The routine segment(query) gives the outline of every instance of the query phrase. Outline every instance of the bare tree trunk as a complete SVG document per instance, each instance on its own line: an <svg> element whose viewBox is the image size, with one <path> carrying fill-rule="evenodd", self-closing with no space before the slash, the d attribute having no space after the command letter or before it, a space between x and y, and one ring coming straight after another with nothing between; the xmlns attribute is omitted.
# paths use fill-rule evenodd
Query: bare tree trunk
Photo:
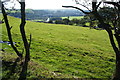
<svg viewBox="0 0 120 80"><path fill-rule="evenodd" d="M111 30L110 30L108 31L107 31L109 35L110 41L114 51L116 54L116 68L115 73L113 77L113 80L120 80L120 52L119 48L117 48L114 41L113 34ZM116 40L118 40L120 39L116 37ZM119 42L119 44L120 44L120 43ZM118 44L118 46L119 46L119 45Z"/></svg>
<svg viewBox="0 0 120 80"><path fill-rule="evenodd" d="M23 66L22 65L22 70L20 74L20 76L18 80L26 80L27 76L27 72L28 62L29 61L25 60Z"/></svg>
<svg viewBox="0 0 120 80"><path fill-rule="evenodd" d="M120 58L117 56L120 56L120 55L117 55L116 56L116 68L115 72L113 76L113 80L120 80ZM120 52L118 53L120 54Z"/></svg>
<svg viewBox="0 0 120 80"><path fill-rule="evenodd" d="M108 24L105 24L101 17L100 16L97 12L92 13L95 15L95 16L99 21L100 22L102 27L106 30L109 36L109 39L113 49L116 55L116 68L115 73L113 77L113 80L120 80L120 36L116 35L115 36L116 39L118 43L118 47L116 46L113 35L111 28L112 27Z"/></svg>
<svg viewBox="0 0 120 80"><path fill-rule="evenodd" d="M113 80L120 80L120 36L116 35L115 36L115 37L118 43L118 48L119 46L118 51L118 53L116 55L116 68L115 73L113 77Z"/></svg>
<svg viewBox="0 0 120 80"><path fill-rule="evenodd" d="M2 12L6 26L7 30L8 37L10 42L11 46L20 58L22 58L22 55L17 49L14 45L13 43L11 31L11 28L8 21L7 15L4 8L4 5L2 3Z"/></svg>
<svg viewBox="0 0 120 80"><path fill-rule="evenodd" d="M30 55L29 44L26 37L25 29L24 28L26 23L25 18L25 2L20 2L21 6L21 19L20 30L22 37L22 38L24 45L26 53L25 60L26 58L28 62L30 59Z"/></svg>
<svg viewBox="0 0 120 80"><path fill-rule="evenodd" d="M30 37L30 43L28 43L26 36L24 27L25 27L26 22L25 19L25 2L20 2L21 6L21 19L20 30L22 37L25 49L26 53L25 56L25 60L23 65L21 74L20 75L19 80L26 80L27 74L27 69L28 63L30 59L30 48L31 38L31 34Z"/></svg>

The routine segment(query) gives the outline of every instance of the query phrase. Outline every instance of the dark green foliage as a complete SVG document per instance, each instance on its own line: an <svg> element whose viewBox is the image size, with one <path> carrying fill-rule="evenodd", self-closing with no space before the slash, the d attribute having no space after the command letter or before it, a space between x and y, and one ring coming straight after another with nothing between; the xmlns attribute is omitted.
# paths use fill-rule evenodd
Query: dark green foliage
<svg viewBox="0 0 120 80"><path fill-rule="evenodd" d="M99 12L100 16L102 16L102 17L105 21L109 23L110 22L115 19L116 15L116 10L114 8L110 7L102 7L104 8L100 8L98 12Z"/></svg>

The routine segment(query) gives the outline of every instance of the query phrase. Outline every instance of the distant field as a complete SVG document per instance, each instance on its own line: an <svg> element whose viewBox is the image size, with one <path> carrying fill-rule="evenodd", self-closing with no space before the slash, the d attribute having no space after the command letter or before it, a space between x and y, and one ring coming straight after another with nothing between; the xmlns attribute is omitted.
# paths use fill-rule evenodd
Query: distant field
<svg viewBox="0 0 120 80"><path fill-rule="evenodd" d="M34 20L30 20L32 21L36 21L34 22L39 21L43 21L45 20L41 20L37 19L39 20L36 19Z"/></svg>
<svg viewBox="0 0 120 80"><path fill-rule="evenodd" d="M54 24L40 23L28 21L25 28L27 32L27 36L29 39L29 35L31 32L32 36L31 53L31 61L29 64L28 72L28 76L26 77L32 77L39 78L37 77L48 78L108 78L105 80L109 80L111 77L115 68L115 56L109 41L107 33L103 30L97 30L76 26L64 25ZM17 47L20 51L24 50L20 47L24 47L22 45L19 28L20 19L15 18L13 17L9 17L10 23L12 27L13 25L12 31L11 29L14 38L14 42L17 42ZM6 59L7 61L12 60L14 59L16 55L15 55L13 50L12 49L9 45L3 44L3 48L7 54L3 58L4 62ZM2 24L2 40L4 41L8 41L5 26L6 25ZM6 76L9 72L8 67L6 68L3 64L3 77L7 77ZM14 74L13 76L18 76L19 72L19 71ZM76 17L72 17L70 18L74 18ZM21 69L16 69L19 70Z"/></svg>
<svg viewBox="0 0 120 80"><path fill-rule="evenodd" d="M70 21L71 20L77 18L75 19L80 19L84 17L85 16L69 16ZM69 18L67 17L62 17L62 19Z"/></svg>
<svg viewBox="0 0 120 80"><path fill-rule="evenodd" d="M80 19L84 17L85 16L70 16L69 18L70 20L75 19ZM43 20L39 20L35 19L37 20L31 20L34 21L45 21ZM63 19L67 18L69 17L60 17Z"/></svg>

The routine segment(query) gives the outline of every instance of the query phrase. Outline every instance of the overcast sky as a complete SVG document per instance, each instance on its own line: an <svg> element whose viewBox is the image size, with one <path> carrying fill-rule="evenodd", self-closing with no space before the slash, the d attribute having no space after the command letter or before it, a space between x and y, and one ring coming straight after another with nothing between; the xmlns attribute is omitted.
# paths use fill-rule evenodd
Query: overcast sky
<svg viewBox="0 0 120 80"><path fill-rule="evenodd" d="M73 0L28 0L24 1L26 2L26 8L35 9L61 9L62 7L62 5L74 5L74 4Z"/></svg>
<svg viewBox="0 0 120 80"><path fill-rule="evenodd" d="M26 8L27 9L63 9L62 5L67 6L67 5L71 6L75 5L75 4L74 0L25 0ZM14 6L16 8L20 8L20 4L16 1L18 0L8 0L9 1L11 2L7 2L9 4L5 6L8 8L10 8ZM7 0L1 0L4 2L5 1L6 2ZM13 3L14 1L15 5Z"/></svg>
<svg viewBox="0 0 120 80"><path fill-rule="evenodd" d="M75 2L74 2L75 0L25 0L26 3L26 8L30 8L30 9L64 9L62 8L62 5L67 6L69 5L69 6L76 6ZM94 0L86 0L87 2L84 4L94 1ZM115 1L115 0L105 0L105 1ZM82 2L85 1L85 0L80 0ZM97 0L98 2L102 0ZM80 7L80 8L83 8L83 7ZM96 0L95 0L96 1Z"/></svg>
<svg viewBox="0 0 120 80"><path fill-rule="evenodd" d="M75 0L25 0L26 5L26 9L66 9L61 7L63 6L61 5L68 6L77 6L74 1ZM20 5L17 1L16 3L15 8L20 8ZM8 7L10 7L10 4L12 8L13 5L11 4L10 3ZM79 5L80 8L84 9L86 8L84 8ZM90 1L92 0L87 0L87 3L89 3L89 1L92 2ZM11 1L15 1L17 0L9 0ZM3 0L1 1L5 1L7 0ZM84 0L80 0L82 1ZM85 4L86 4L86 3L85 2Z"/></svg>
<svg viewBox="0 0 120 80"><path fill-rule="evenodd" d="M25 0L26 8L27 9L66 9L61 6L77 6L75 2L75 0ZM18 0L9 0L11 1L7 3L9 4L5 6L8 8L12 8L14 5L14 8L20 9L20 4L16 1ZM79 7L83 9L85 8L81 7ZM13 3L17 3L15 5ZM4 0L2 1L7 1L5 0ZM90 0L86 1L88 2ZM82 1L83 0L81 0L81 1ZM15 2L13 2L13 1L14 1ZM80 6L80 5L79 4L79 6Z"/></svg>

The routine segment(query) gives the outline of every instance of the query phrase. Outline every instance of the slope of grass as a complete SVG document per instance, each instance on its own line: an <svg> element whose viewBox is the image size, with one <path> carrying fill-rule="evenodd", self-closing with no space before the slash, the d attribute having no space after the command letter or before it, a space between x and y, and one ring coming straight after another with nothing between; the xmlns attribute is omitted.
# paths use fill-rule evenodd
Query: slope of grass
<svg viewBox="0 0 120 80"><path fill-rule="evenodd" d="M31 53L31 61L29 65L30 67L28 70L29 74L28 77L36 77L43 76L46 78L54 77L55 78L70 78L74 77L83 78L109 78L112 76L114 69L115 58L114 53L110 44L109 41L107 34L104 30L97 30L86 28L75 26L50 24L33 22L27 21L26 26L27 35L28 39L31 32L32 36ZM10 23L13 26L11 31L12 31L14 41L17 42L17 47L21 52L22 50L22 42L19 31L19 27L20 19L15 18L13 17L9 17ZM4 57L3 59L7 61L11 60L12 56L16 56L17 55L13 54L14 52L10 46L5 44L3 44L3 48L7 53L6 53L8 57ZM5 26L6 25L2 24L2 37L3 41L8 41L6 34ZM3 71L3 76L7 74L7 70ZM9 53L12 53L12 55L10 54Z"/></svg>

